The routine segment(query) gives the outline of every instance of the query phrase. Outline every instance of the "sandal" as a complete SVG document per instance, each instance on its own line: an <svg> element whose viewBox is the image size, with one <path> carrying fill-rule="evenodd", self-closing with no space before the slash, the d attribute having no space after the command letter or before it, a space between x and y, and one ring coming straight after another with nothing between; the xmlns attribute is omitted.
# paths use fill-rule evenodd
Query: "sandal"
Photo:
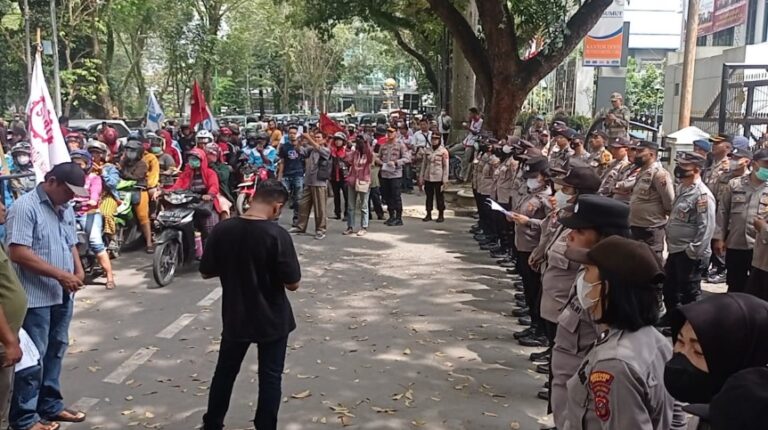
<svg viewBox="0 0 768 430"><path fill-rule="evenodd" d="M352 235L354 232L352 228L348 228L345 232L341 233L346 236L347 235Z"/></svg>
<svg viewBox="0 0 768 430"><path fill-rule="evenodd" d="M25 430L57 430L61 427L59 423L47 421L45 420L41 420Z"/></svg>
<svg viewBox="0 0 768 430"><path fill-rule="evenodd" d="M151 245L146 247L146 253L149 254L154 254L155 250L155 246L153 245Z"/></svg>
<svg viewBox="0 0 768 430"><path fill-rule="evenodd" d="M86 421L86 414L81 411L77 411L70 409L66 408L55 416L49 418L50 421L57 422L79 423ZM51 423L52 425L56 425L58 429L58 423ZM52 428L51 430L56 430Z"/></svg>
<svg viewBox="0 0 768 430"><path fill-rule="evenodd" d="M107 290L114 290L116 287L116 285L114 281L107 281L105 285Z"/></svg>

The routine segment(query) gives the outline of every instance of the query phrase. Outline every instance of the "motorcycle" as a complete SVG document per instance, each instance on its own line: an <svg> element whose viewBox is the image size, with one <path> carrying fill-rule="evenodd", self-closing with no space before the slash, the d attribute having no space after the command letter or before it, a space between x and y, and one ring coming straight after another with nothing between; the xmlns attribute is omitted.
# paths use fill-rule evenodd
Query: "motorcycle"
<svg viewBox="0 0 768 430"><path fill-rule="evenodd" d="M239 215L243 215L248 209L250 205L250 201L255 192L257 185L268 178L268 170L264 167L255 168L251 167L243 169L243 180L237 187L236 209Z"/></svg>
<svg viewBox="0 0 768 430"><path fill-rule="evenodd" d="M158 286L166 286L172 282L176 272L179 267L195 260L195 230L193 222L196 207L201 201L201 196L189 191L181 190L168 192L161 196L163 207L157 216L156 223L157 229L155 253L153 259L153 276Z"/></svg>
<svg viewBox="0 0 768 430"><path fill-rule="evenodd" d="M136 185L136 181L130 180L121 180L117 186L118 196L120 203L116 210L115 220L116 226L116 231L113 239L108 246L108 250L112 258L117 258L120 252L130 245L143 238L141 230L135 217L133 211L132 199L138 197L134 194L142 191L142 189Z"/></svg>
<svg viewBox="0 0 768 430"><path fill-rule="evenodd" d="M91 250L89 240L89 226L80 226L78 223L76 232L77 238L77 246L78 253L85 275L85 283L90 283L91 281L104 275L106 273L100 264L99 264L95 253Z"/></svg>

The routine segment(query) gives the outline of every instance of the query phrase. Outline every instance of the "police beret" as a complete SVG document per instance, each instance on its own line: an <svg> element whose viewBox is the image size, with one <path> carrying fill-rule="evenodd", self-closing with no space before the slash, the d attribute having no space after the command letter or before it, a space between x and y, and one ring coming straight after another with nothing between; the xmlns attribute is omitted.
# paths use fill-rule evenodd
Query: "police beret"
<svg viewBox="0 0 768 430"><path fill-rule="evenodd" d="M693 164L701 168L705 167L706 161L706 157L694 152L678 152L676 159L677 164Z"/></svg>
<svg viewBox="0 0 768 430"><path fill-rule="evenodd" d="M601 130L595 130L590 133L591 136L599 136L603 138L604 140L608 140L609 138L609 137L605 131Z"/></svg>
<svg viewBox="0 0 768 430"><path fill-rule="evenodd" d="M597 192L601 184L601 179L591 167L574 167L567 171L565 177L552 179L554 182L561 185L574 188L579 191L580 194L593 194Z"/></svg>
<svg viewBox="0 0 768 430"><path fill-rule="evenodd" d="M620 279L626 280L629 284L642 288L659 288L659 284L664 280L665 275L660 262L653 251L646 243L614 235L601 241L591 249L579 248L568 248L565 252L565 256L570 260L578 263L596 266L602 271Z"/></svg>
<svg viewBox="0 0 768 430"><path fill-rule="evenodd" d="M543 172L547 170L549 166L548 159L542 155L537 157L529 158L525 161L523 168L523 178L528 179L536 177L538 173Z"/></svg>
<svg viewBox="0 0 768 430"><path fill-rule="evenodd" d="M635 145L637 149L639 149L646 148L654 150L658 150L660 147L658 143L645 140L641 140Z"/></svg>
<svg viewBox="0 0 768 430"><path fill-rule="evenodd" d="M732 144L735 149L737 147L745 149L749 149L750 144L749 143L749 139L743 136L735 136L732 141Z"/></svg>
<svg viewBox="0 0 768 430"><path fill-rule="evenodd" d="M576 131L570 128L566 128L562 129L557 129L553 130L553 136L562 136L570 140L574 139L578 134Z"/></svg>
<svg viewBox="0 0 768 430"><path fill-rule="evenodd" d="M760 149L754 153L753 160L756 161L768 161L768 149Z"/></svg>
<svg viewBox="0 0 768 430"><path fill-rule="evenodd" d="M729 158L746 158L750 160L754 160L754 155L750 150L739 147L734 147L733 149L728 155Z"/></svg>
<svg viewBox="0 0 768 430"><path fill-rule="evenodd" d="M710 152L711 150L712 145L710 141L702 139L698 139L693 142L693 146L701 149L707 152Z"/></svg>
<svg viewBox="0 0 768 430"><path fill-rule="evenodd" d="M615 137L610 140L609 146L616 148L619 148L626 147L630 146L630 143L628 139L624 137Z"/></svg>
<svg viewBox="0 0 768 430"><path fill-rule="evenodd" d="M585 194L586 195L579 195L570 216L562 218L558 221L567 228L574 229L583 229L599 227L621 229L629 229L629 204L609 197Z"/></svg>

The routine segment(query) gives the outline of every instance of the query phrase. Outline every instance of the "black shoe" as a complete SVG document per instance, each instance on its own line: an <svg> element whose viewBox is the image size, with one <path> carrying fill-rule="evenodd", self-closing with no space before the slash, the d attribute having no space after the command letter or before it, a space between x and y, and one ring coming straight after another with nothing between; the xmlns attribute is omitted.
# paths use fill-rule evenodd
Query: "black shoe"
<svg viewBox="0 0 768 430"><path fill-rule="evenodd" d="M550 372L551 368L550 363L543 363L545 364L540 364L536 366L536 372L542 374L548 375Z"/></svg>
<svg viewBox="0 0 768 430"><path fill-rule="evenodd" d="M723 283L726 282L726 272L722 272L724 273L715 274L707 278L707 282L715 284Z"/></svg>
<svg viewBox="0 0 768 430"><path fill-rule="evenodd" d="M549 343L548 339L544 336L539 336L533 335L535 336L518 339L518 342L520 345L528 347L548 347Z"/></svg>
<svg viewBox="0 0 768 430"><path fill-rule="evenodd" d="M511 273L508 269L507 273L513 274L517 274L515 261L511 260L508 260L498 264L503 268L511 269Z"/></svg>
<svg viewBox="0 0 768 430"><path fill-rule="evenodd" d="M524 308L527 309L528 307L526 300L522 299L524 300L515 300L515 305L520 308Z"/></svg>
<svg viewBox="0 0 768 430"><path fill-rule="evenodd" d="M529 308L522 308L518 309L515 309L511 311L512 316L517 317L528 317L530 314Z"/></svg>
<svg viewBox="0 0 768 430"><path fill-rule="evenodd" d="M551 385L549 381L546 381L544 384L544 388L548 390L550 389Z"/></svg>
<svg viewBox="0 0 768 430"><path fill-rule="evenodd" d="M496 248L498 246L496 242L495 241L493 242L489 242L484 244L480 244L480 249L484 251L489 251Z"/></svg>
<svg viewBox="0 0 768 430"><path fill-rule="evenodd" d="M337 220L340 220L342 218L340 214L336 214L334 218Z"/></svg>
<svg viewBox="0 0 768 430"><path fill-rule="evenodd" d="M511 274L518 275L519 273L516 267L516 263L515 265L507 270L507 273Z"/></svg>
<svg viewBox="0 0 768 430"><path fill-rule="evenodd" d="M426 216L422 219L423 222L427 222L432 221L431 212L428 212Z"/></svg>
<svg viewBox="0 0 768 430"><path fill-rule="evenodd" d="M514 295L514 299L517 300L525 300L525 294L523 293L515 293Z"/></svg>
<svg viewBox="0 0 768 430"><path fill-rule="evenodd" d="M478 226L474 226L470 228L469 233L473 234L478 234L482 233L482 229Z"/></svg>
<svg viewBox="0 0 768 430"><path fill-rule="evenodd" d="M473 213L471 217L474 219L479 220L480 216L478 212L474 212L476 213Z"/></svg>
<svg viewBox="0 0 768 430"><path fill-rule="evenodd" d="M441 212L438 217L435 221L437 223L443 223L445 220L444 216Z"/></svg>
<svg viewBox="0 0 768 430"><path fill-rule="evenodd" d="M513 333L513 338L517 340L526 337L532 336L535 332L533 328L530 327L525 329L524 330Z"/></svg>
<svg viewBox="0 0 768 430"><path fill-rule="evenodd" d="M518 324L524 326L531 326L531 320L530 316L526 316L524 317L518 318Z"/></svg>
<svg viewBox="0 0 768 430"><path fill-rule="evenodd" d="M475 234L473 237L473 239L479 242L484 242L491 238L482 233L478 233L480 234Z"/></svg>
<svg viewBox="0 0 768 430"><path fill-rule="evenodd" d="M392 226L395 219L393 218L389 218L388 220L383 223L387 226Z"/></svg>
<svg viewBox="0 0 768 430"><path fill-rule="evenodd" d="M537 398L541 399L542 400L549 401L550 395L550 391L549 389L545 389L540 391L537 393Z"/></svg>
<svg viewBox="0 0 768 430"><path fill-rule="evenodd" d="M392 226L403 226L404 224L401 218L396 218L391 225Z"/></svg>
<svg viewBox="0 0 768 430"><path fill-rule="evenodd" d="M377 215L377 220L384 220L384 216L383 214L381 215Z"/></svg>
<svg viewBox="0 0 768 430"><path fill-rule="evenodd" d="M497 244L495 247L489 250L492 253L494 253L502 255L507 255L506 250L506 249L502 247L503 246ZM500 258L498 257L492 257L495 258Z"/></svg>
<svg viewBox="0 0 768 430"><path fill-rule="evenodd" d="M529 357L530 362L531 361L541 361L545 359L547 357L551 357L552 352L551 348L544 351L531 353Z"/></svg>
<svg viewBox="0 0 768 430"><path fill-rule="evenodd" d="M524 288L520 282L516 282L513 284L513 288L517 291L524 291Z"/></svg>
<svg viewBox="0 0 768 430"><path fill-rule="evenodd" d="M501 249L497 251L491 251L491 254L490 254L492 258L502 258L508 255L507 251L505 249Z"/></svg>
<svg viewBox="0 0 768 430"><path fill-rule="evenodd" d="M496 261L496 264L500 265L508 262L512 260L511 259L507 254L506 258L502 258Z"/></svg>

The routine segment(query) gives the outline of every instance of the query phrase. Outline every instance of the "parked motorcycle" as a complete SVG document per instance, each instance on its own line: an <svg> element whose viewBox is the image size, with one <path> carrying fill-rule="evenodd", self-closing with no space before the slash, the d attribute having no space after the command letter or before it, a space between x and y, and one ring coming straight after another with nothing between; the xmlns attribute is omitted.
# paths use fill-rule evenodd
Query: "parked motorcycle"
<svg viewBox="0 0 768 430"><path fill-rule="evenodd" d="M158 286L166 286L172 282L176 272L179 267L195 260L195 231L193 221L196 206L201 202L201 195L185 190L167 192L161 196L163 208L157 215L156 223L157 229L155 253L153 259L153 276Z"/></svg>
<svg viewBox="0 0 768 430"><path fill-rule="evenodd" d="M248 209L250 205L250 201L255 192L257 185L268 178L268 171L265 167L255 168L250 167L243 170L243 180L237 187L236 209L239 215L244 214Z"/></svg>

